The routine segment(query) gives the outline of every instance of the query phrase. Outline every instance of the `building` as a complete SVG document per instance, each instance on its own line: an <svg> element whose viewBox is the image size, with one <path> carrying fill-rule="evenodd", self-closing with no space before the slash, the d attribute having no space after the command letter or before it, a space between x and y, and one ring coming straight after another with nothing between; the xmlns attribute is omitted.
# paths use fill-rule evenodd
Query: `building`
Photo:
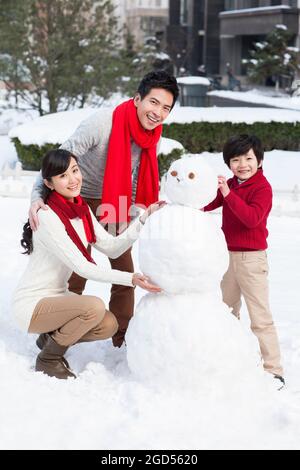
<svg viewBox="0 0 300 470"><path fill-rule="evenodd" d="M219 21L218 14L224 10L224 0L169 0L169 25L167 31L167 37L168 51L176 65L177 71L182 67L190 74L197 74L203 70L203 64L208 74L215 74L219 73L220 52L220 40Z"/></svg>
<svg viewBox="0 0 300 470"><path fill-rule="evenodd" d="M241 60L249 58L249 49L251 49L254 42L262 41L269 32L278 24L284 24L294 36L294 45L299 46L300 37L299 34L299 16L300 0L225 0L225 10L219 13L220 27L220 73L224 74L226 67L226 63L230 63L235 74L243 76L246 72Z"/></svg>
<svg viewBox="0 0 300 470"><path fill-rule="evenodd" d="M137 46L143 46L149 37L155 37L161 41L163 46L165 41L167 22L168 24L168 14L169 0L113 0L115 7L115 11L119 20L120 26L125 24L132 35L133 35Z"/></svg>
<svg viewBox="0 0 300 470"><path fill-rule="evenodd" d="M284 24L294 35L293 45L300 47L300 0L169 0L168 50L178 68L183 67L191 74L199 74L204 67L209 75L220 73L225 76L226 64L230 63L231 69L235 75L243 75L247 72L242 64L242 59L247 59L254 42L261 41L278 24Z"/></svg>

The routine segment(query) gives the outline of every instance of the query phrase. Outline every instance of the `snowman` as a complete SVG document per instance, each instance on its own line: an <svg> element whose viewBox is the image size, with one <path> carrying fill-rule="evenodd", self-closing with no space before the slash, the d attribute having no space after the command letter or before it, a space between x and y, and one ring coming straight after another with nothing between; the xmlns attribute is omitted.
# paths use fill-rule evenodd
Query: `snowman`
<svg viewBox="0 0 300 470"><path fill-rule="evenodd" d="M215 198L218 184L216 174L201 156L188 155L172 163L167 175L165 191L169 203L150 217L146 222L141 235L139 245L139 262L141 270L156 284L162 288L162 292L157 294L147 294L140 300L134 316L130 322L126 337L128 365L135 376L142 381L174 387L189 387L194 389L206 387L210 390L226 381L241 380L246 377L251 381L251 374L256 374L258 369L258 357L244 332L240 323L231 313L228 307L222 302L220 284L222 277L228 266L228 256L224 236L213 215L199 210Z"/></svg>

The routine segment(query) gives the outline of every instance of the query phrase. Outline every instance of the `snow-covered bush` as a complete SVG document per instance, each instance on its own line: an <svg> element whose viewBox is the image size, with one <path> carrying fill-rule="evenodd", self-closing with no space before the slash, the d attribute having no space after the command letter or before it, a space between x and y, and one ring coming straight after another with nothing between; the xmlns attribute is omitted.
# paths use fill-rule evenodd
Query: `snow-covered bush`
<svg viewBox="0 0 300 470"><path fill-rule="evenodd" d="M185 149L191 153L199 153L205 151L214 152L218 152L222 151L224 143L230 136L237 134L256 134L262 141L266 150L278 149L287 150L299 150L300 134L300 123L282 122L252 122L254 124L225 122L206 122L202 121L184 124L178 123L174 123L164 126L164 136L181 142Z"/></svg>
<svg viewBox="0 0 300 470"><path fill-rule="evenodd" d="M22 125L14 128L10 131L9 136L14 143L17 151L18 157L22 164L24 170L39 170L41 166L41 160L44 154L52 148L59 147L76 129L81 121L85 119L98 110L94 108L85 108L78 110L55 113L40 117ZM159 165L160 177L166 172L172 162L177 159L184 153L184 149L180 142L177 142L169 138L162 138L159 150Z"/></svg>

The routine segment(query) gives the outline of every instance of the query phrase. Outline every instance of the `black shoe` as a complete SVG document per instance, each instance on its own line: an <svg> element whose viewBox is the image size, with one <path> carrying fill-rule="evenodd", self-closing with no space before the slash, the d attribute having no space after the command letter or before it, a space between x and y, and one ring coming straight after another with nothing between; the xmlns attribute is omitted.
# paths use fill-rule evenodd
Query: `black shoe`
<svg viewBox="0 0 300 470"><path fill-rule="evenodd" d="M278 380L279 382L280 380L279 388L278 386L277 390L281 390L285 385L285 381L283 377L279 375L274 375L274 378Z"/></svg>

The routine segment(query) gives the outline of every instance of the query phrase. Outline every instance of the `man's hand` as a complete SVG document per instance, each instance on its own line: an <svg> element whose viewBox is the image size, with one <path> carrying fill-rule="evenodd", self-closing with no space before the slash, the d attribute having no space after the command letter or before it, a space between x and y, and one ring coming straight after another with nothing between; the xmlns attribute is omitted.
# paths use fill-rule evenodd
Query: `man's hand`
<svg viewBox="0 0 300 470"><path fill-rule="evenodd" d="M134 286L138 286L145 290L149 292L155 293L162 292L162 289L156 285L151 283L149 278L146 276L142 274L138 273L134 273L132 278L132 282Z"/></svg>
<svg viewBox="0 0 300 470"><path fill-rule="evenodd" d="M30 226L33 231L36 231L38 227L39 223L38 218L37 212L38 214L39 209L47 210L49 208L48 207L41 198L33 202L29 210L29 220Z"/></svg>
<svg viewBox="0 0 300 470"><path fill-rule="evenodd" d="M225 177L221 175L219 175L218 178L218 188L222 194L224 198L229 194L230 190L229 185L228 187L227 181Z"/></svg>

